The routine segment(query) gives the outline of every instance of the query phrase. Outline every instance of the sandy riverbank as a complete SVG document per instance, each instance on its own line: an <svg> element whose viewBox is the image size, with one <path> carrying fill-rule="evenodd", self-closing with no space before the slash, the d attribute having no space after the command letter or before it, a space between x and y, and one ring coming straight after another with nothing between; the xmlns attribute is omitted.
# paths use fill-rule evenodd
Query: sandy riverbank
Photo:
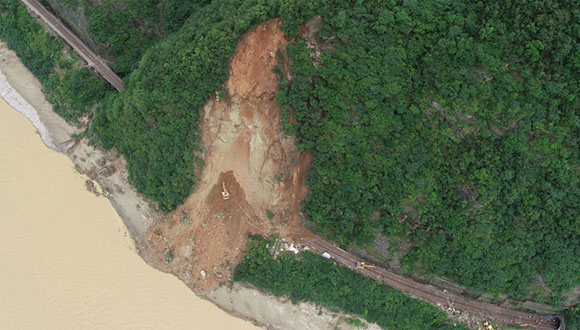
<svg viewBox="0 0 580 330"><path fill-rule="evenodd" d="M98 192L105 194L123 221L135 242L139 253L147 261L147 254L144 250L143 235L157 215L127 181L127 175L123 159L112 153L94 149L82 141L71 140L70 135L78 130L53 112L50 104L45 100L40 83L22 64L13 52L0 42L0 95L8 101L10 105L27 116L36 127L46 145L67 155L71 160L78 171L87 175L99 187ZM322 310L311 304L294 305L288 301L270 296L253 289L235 285L231 288L221 287L211 292L198 292L199 295L213 302L221 308L237 316L253 320L265 327L275 329L334 329L339 326L342 330L351 328L344 321L344 316Z"/></svg>
<svg viewBox="0 0 580 330"><path fill-rule="evenodd" d="M121 220L103 197L96 197L84 188L86 177L75 172L67 158L46 148L35 133L34 127L0 98L0 235L0 328L9 330L40 329L53 330L108 329L256 329L251 323L230 316L207 301L192 296L190 290L174 277L151 268L135 253L135 247Z"/></svg>
<svg viewBox="0 0 580 330"><path fill-rule="evenodd" d="M128 182L124 160L113 153L95 149L83 141L77 141L71 138L71 134L78 132L78 128L68 123L52 111L52 106L44 97L41 84L27 68L20 62L15 53L8 49L4 43L0 43L0 93L10 106L22 113L33 123L46 145L60 152L64 153L72 160L77 171L88 175L90 179L101 186L102 191L121 216L136 242L140 251L144 246L142 239L143 235L152 221L155 214L144 200Z"/></svg>

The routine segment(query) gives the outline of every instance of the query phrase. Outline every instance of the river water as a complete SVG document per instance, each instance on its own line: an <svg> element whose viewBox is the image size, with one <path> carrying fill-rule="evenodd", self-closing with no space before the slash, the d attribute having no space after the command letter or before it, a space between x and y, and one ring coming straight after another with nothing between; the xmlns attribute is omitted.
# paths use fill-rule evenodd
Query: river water
<svg viewBox="0 0 580 330"><path fill-rule="evenodd" d="M136 254L134 246L121 220L107 200L89 193L85 188L85 177L74 171L71 161L65 156L47 148L30 122L0 99L0 328L9 330L22 329L72 330L95 329L117 330L242 329L256 329L251 323L230 316L212 304L195 296L183 283L173 276L159 272L149 266Z"/></svg>

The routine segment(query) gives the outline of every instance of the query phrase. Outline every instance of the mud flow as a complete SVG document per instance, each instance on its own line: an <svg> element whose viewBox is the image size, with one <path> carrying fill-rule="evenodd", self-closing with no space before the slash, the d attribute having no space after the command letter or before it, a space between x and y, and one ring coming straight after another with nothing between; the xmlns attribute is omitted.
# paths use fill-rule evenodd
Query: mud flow
<svg viewBox="0 0 580 330"><path fill-rule="evenodd" d="M234 267L239 261L246 243L247 233L266 235L272 233L292 241L312 238L312 234L302 227L299 212L300 202L307 191L304 182L305 173L311 158L309 154L297 151L293 139L284 135L279 127L280 112L275 103L275 94L278 88L278 77L272 70L277 64L277 53L285 49L287 41L286 36L278 28L280 20L276 19L259 26L240 40L230 65L229 78L225 85L226 95L223 99L212 98L202 109L200 121L200 133L203 150L204 167L198 184L184 204L149 228L146 237L153 263L161 269L175 274L191 287L198 290L211 290L217 288L219 283L230 281ZM222 197L223 184L231 196L227 200Z"/></svg>

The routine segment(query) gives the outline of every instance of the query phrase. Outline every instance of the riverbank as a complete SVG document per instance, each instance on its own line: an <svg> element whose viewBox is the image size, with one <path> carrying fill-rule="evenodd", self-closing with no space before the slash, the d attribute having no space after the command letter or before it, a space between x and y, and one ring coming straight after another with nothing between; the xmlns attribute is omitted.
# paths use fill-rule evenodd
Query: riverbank
<svg viewBox="0 0 580 330"><path fill-rule="evenodd" d="M123 159L112 152L105 152L89 146L85 140L71 139L71 134L79 133L80 129L69 124L53 112L50 104L45 100L40 83L22 64L13 52L7 49L4 44L0 42L0 95L14 108L25 115L35 126L47 146L68 156L79 173L87 174L91 183L86 187L95 187L95 193L105 195L123 220L124 224L135 242L138 252L145 261L149 261L143 238L148 227L158 216L148 204L127 181L127 174ZM278 298L235 284L232 288L221 287L214 291L206 292L196 292L199 296L209 300L222 309L238 317L251 320L265 328L278 329L334 329L338 326L343 329L355 328L345 323L345 316L327 311L306 303L295 305L287 300Z"/></svg>
<svg viewBox="0 0 580 330"><path fill-rule="evenodd" d="M174 277L151 268L135 253L135 247L121 220L103 196L97 197L85 189L86 176L76 173L67 158L46 148L37 136L31 123L0 99L0 221L0 323L3 329L87 330L132 329L154 330L201 329L257 329L251 323L232 317L209 302L193 296L186 286Z"/></svg>
<svg viewBox="0 0 580 330"><path fill-rule="evenodd" d="M41 136L45 145L68 156L79 173L86 174L92 182L93 186L102 188L96 193L105 195L120 215L136 243L140 254L144 249L143 236L149 225L153 221L156 214L132 186L128 183L124 160L114 153L96 149L88 145L87 141L70 137L74 134L82 132L79 128L68 123L52 111L52 106L44 97L41 84L34 76L20 61L14 52L8 49L4 43L0 43L0 93L9 105L26 116L33 124Z"/></svg>

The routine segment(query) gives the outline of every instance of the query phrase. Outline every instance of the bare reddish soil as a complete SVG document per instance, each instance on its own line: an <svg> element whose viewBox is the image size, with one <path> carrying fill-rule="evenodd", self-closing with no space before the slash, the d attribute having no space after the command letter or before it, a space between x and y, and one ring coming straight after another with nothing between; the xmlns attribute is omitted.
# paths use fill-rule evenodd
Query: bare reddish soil
<svg viewBox="0 0 580 330"><path fill-rule="evenodd" d="M285 34L278 30L279 18L256 27L255 31L246 34L239 43L230 65L229 79L226 83L226 97L222 101L213 96L201 113L199 132L204 153L204 167L195 190L180 207L150 227L146 235L151 261L162 270L175 274L192 288L200 290L213 290L221 283L230 281L233 270L239 262L246 243L247 233L265 235L273 233L291 241L313 238L312 234L301 226L300 203L307 191L303 181L311 156L296 150L293 139L284 135L279 126L280 112L274 100L278 85L278 79L273 69L277 64L277 52L285 49L287 41ZM222 198L222 181L226 184L231 196L227 201ZM174 256L171 261L170 250Z"/></svg>

